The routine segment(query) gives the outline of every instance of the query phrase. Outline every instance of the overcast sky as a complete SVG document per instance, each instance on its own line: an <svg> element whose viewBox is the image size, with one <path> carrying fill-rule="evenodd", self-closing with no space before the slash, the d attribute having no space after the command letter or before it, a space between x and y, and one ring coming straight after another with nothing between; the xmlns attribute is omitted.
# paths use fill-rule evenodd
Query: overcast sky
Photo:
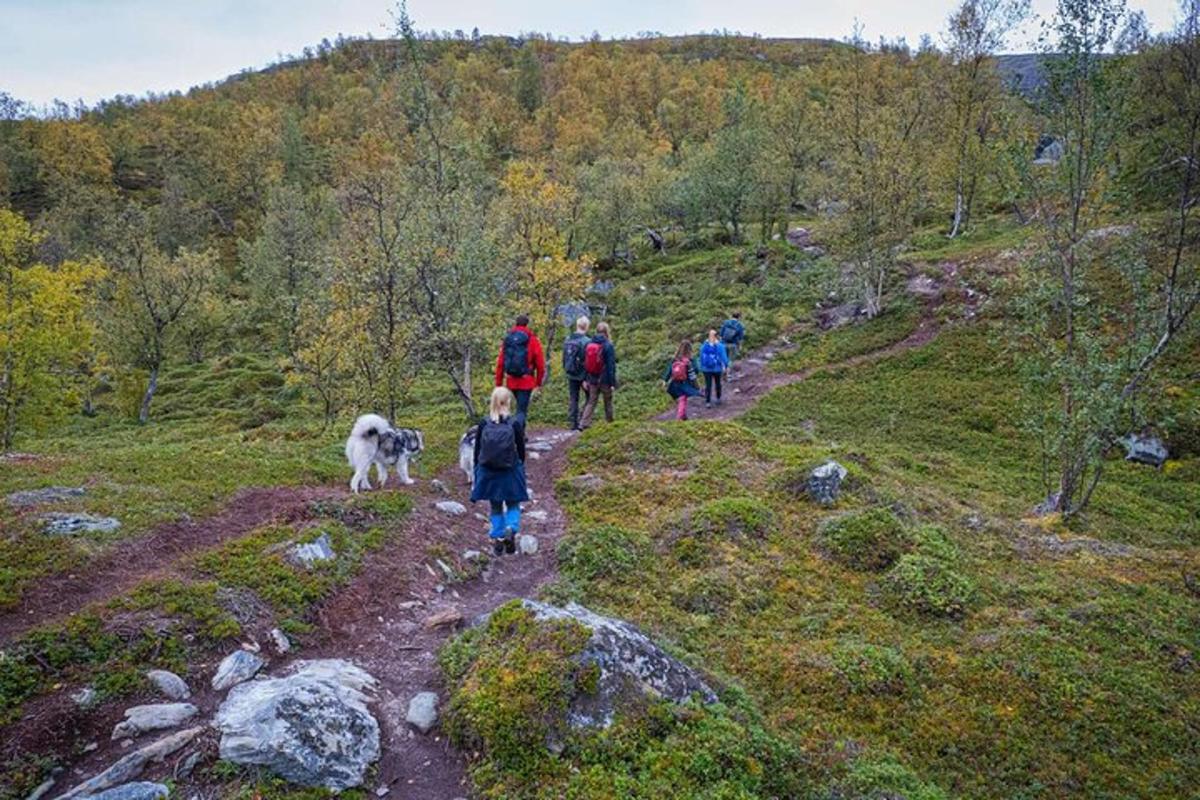
<svg viewBox="0 0 1200 800"><path fill-rule="evenodd" d="M390 0L31 0L0 0L0 90L40 106L54 99L94 101L115 95L177 90L217 80L247 68L255 69L337 34L387 36L393 28ZM858 18L868 39L903 36L914 45L923 33L938 34L955 0L825 0L816 3L793 0L448 0L411 0L409 10L418 28L502 34L536 31L576 39L598 32L605 38L631 36L645 30L674 34L724 29L764 35L845 38ZM1144 10L1155 32L1171 28L1178 7L1175 0L1131 0L1130 7ZM1055 0L1033 0L1035 13L1050 14ZM1012 43L1010 50L1028 50L1032 29Z"/></svg>

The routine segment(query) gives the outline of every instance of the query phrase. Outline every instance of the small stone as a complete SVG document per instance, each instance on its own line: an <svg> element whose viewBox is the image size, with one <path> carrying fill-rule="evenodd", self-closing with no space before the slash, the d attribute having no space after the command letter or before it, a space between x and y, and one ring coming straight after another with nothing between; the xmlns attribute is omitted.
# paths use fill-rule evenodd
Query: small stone
<svg viewBox="0 0 1200 800"><path fill-rule="evenodd" d="M518 546L521 553L527 555L531 555L537 553L539 544L537 537L527 534L521 534L518 540Z"/></svg>
<svg viewBox="0 0 1200 800"><path fill-rule="evenodd" d="M536 510L523 513L524 518L540 522L545 522L548 518L548 513L543 510Z"/></svg>
<svg viewBox="0 0 1200 800"><path fill-rule="evenodd" d="M82 708L88 708L94 705L98 698L98 694L94 687L86 686L70 694L70 699Z"/></svg>
<svg viewBox="0 0 1200 800"><path fill-rule="evenodd" d="M483 555L481 551L472 549L463 550L462 559L466 561L474 561L480 559Z"/></svg>
<svg viewBox="0 0 1200 800"><path fill-rule="evenodd" d="M219 691L250 679L261 669L265 662L262 658L244 650L237 650L225 658L219 666L212 680L212 688Z"/></svg>
<svg viewBox="0 0 1200 800"><path fill-rule="evenodd" d="M435 562L439 568L443 571L448 578L453 577L454 573L453 569L443 561L440 559L435 559Z"/></svg>
<svg viewBox="0 0 1200 800"><path fill-rule="evenodd" d="M430 692L420 692L410 700L406 717L406 721L423 734L427 734L437 722L438 716L438 697L436 693Z"/></svg>
<svg viewBox="0 0 1200 800"><path fill-rule="evenodd" d="M174 771L174 777L177 779L184 779L190 776L201 759L202 753L198 750L187 755L178 762Z"/></svg>
<svg viewBox="0 0 1200 800"><path fill-rule="evenodd" d="M455 516L461 516L467 514L467 509L463 504L456 501L447 500L435 502L435 507L440 511Z"/></svg>
<svg viewBox="0 0 1200 800"><path fill-rule="evenodd" d="M47 534L54 535L76 535L82 533L113 533L121 527L119 520L111 517L104 517L83 513L67 513L57 512L43 515L44 529Z"/></svg>
<svg viewBox="0 0 1200 800"><path fill-rule="evenodd" d="M548 452L553 449L553 445L551 442L543 440L536 440L529 443L527 450L541 452Z"/></svg>
<svg viewBox="0 0 1200 800"><path fill-rule="evenodd" d="M449 490L443 481L435 478L430 481L430 485L433 490L441 494L445 495L449 494Z"/></svg>
<svg viewBox="0 0 1200 800"><path fill-rule="evenodd" d="M384 797L390 792L390 788L386 786L379 786L375 791L375 795L378 797Z"/></svg>
<svg viewBox="0 0 1200 800"><path fill-rule="evenodd" d="M840 494L841 484L848 473L845 467L831 460L813 469L806 483L806 489L809 496L813 501L823 506L831 506L836 503Z"/></svg>
<svg viewBox="0 0 1200 800"><path fill-rule="evenodd" d="M125 711L125 719L114 727L111 736L112 740L131 738L150 731L176 727L190 719L198 713L198 707L189 703L163 703L134 706Z"/></svg>
<svg viewBox="0 0 1200 800"><path fill-rule="evenodd" d="M290 641L280 628L274 628L270 630L269 634L276 651L280 654L284 654L290 651L291 647Z"/></svg>
<svg viewBox="0 0 1200 800"><path fill-rule="evenodd" d="M337 556L332 548L331 541L327 533L322 533L316 540L310 543L294 545L288 552L289 558L295 563L305 566L310 566L316 562L332 560Z"/></svg>
<svg viewBox="0 0 1200 800"><path fill-rule="evenodd" d="M172 700L181 701L190 698L190 690L182 678L171 671L155 669L147 672L146 676L164 696Z"/></svg>
<svg viewBox="0 0 1200 800"><path fill-rule="evenodd" d="M456 608L447 608L432 614L424 620L423 625L428 630L434 630L440 628L448 628L453 629L458 627L463 622L463 616L460 610Z"/></svg>

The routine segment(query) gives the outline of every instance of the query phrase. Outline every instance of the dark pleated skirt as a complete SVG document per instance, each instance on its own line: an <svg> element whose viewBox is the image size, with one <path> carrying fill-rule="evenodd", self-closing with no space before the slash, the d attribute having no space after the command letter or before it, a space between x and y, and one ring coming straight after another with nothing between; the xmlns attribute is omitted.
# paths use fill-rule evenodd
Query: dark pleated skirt
<svg viewBox="0 0 1200 800"><path fill-rule="evenodd" d="M475 466L475 484L471 494L471 502L483 500L502 502L524 502L529 500L524 463L518 463L515 467L508 469L494 469L481 465Z"/></svg>

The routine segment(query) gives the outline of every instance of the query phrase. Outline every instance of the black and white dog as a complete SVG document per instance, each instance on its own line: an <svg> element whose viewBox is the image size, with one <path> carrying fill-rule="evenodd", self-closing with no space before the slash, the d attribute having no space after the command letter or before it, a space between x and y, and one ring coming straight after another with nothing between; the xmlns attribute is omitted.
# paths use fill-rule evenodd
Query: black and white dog
<svg viewBox="0 0 1200 800"><path fill-rule="evenodd" d="M459 453L459 467L466 475L469 483L473 489L474 481L474 448L479 429L477 425L473 425L463 435L460 440Z"/></svg>
<svg viewBox="0 0 1200 800"><path fill-rule="evenodd" d="M360 488L372 489L368 476L372 463L376 466L381 488L386 482L390 466L394 466L402 483L407 485L415 482L408 476L408 461L418 456L424 449L423 434L417 429L395 429L387 420L377 414L365 414L357 419L347 440L345 451L347 459L354 472L350 482L350 489L357 494Z"/></svg>

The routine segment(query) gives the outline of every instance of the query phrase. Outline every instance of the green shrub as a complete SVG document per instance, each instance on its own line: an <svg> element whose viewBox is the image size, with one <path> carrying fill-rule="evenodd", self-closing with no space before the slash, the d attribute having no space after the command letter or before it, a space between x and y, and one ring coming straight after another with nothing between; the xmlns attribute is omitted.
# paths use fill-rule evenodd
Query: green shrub
<svg viewBox="0 0 1200 800"><path fill-rule="evenodd" d="M944 529L940 526L932 524L926 524L915 527L911 534L914 549L917 553L951 564L956 562L959 557L959 551L954 542L949 539Z"/></svg>
<svg viewBox="0 0 1200 800"><path fill-rule="evenodd" d="M924 782L908 768L890 756L857 759L851 767L842 791L838 796L848 800L894 800L899 797L908 800L949 800L949 795L936 785Z"/></svg>
<svg viewBox="0 0 1200 800"><path fill-rule="evenodd" d="M902 557L885 578L885 589L893 604L902 609L930 616L960 617L964 614L976 593L975 585L971 580L955 571L943 561L925 555L909 554Z"/></svg>
<svg viewBox="0 0 1200 800"><path fill-rule="evenodd" d="M909 546L910 538L901 521L890 511L884 508L874 508L863 511L850 513L826 519L819 527L818 534L823 547L833 559L851 568L870 571L882 571L891 566Z"/></svg>
<svg viewBox="0 0 1200 800"><path fill-rule="evenodd" d="M695 534L728 538L746 537L751 538L763 538L768 534L773 521L773 514L763 501L750 497L726 497L708 502L693 511L690 517L690 527Z"/></svg>
<svg viewBox="0 0 1200 800"><path fill-rule="evenodd" d="M913 669L901 651L891 647L855 642L839 644L832 654L835 670L853 694L896 695L905 693L911 687L913 680Z"/></svg>
<svg viewBox="0 0 1200 800"><path fill-rule="evenodd" d="M565 736L565 716L570 700L594 681L596 667L578 664L574 659L583 650L591 633L576 621L564 620L538 622L517 600L495 609L487 623L446 644L439 655L441 667L451 690L444 726L449 736L461 749L481 752L491 764L521 780L535 780L552 759L544 744L550 739Z"/></svg>
<svg viewBox="0 0 1200 800"><path fill-rule="evenodd" d="M630 531L613 525L600 525L595 527L572 532L558 544L557 552L560 572L569 579L582 582L604 579L619 580L633 573L639 561L648 550L649 540L644 534Z"/></svg>
<svg viewBox="0 0 1200 800"><path fill-rule="evenodd" d="M737 597L737 591L729 577L720 573L705 573L687 581L675 590L673 597L674 604L682 610L697 614L718 615L727 610Z"/></svg>

